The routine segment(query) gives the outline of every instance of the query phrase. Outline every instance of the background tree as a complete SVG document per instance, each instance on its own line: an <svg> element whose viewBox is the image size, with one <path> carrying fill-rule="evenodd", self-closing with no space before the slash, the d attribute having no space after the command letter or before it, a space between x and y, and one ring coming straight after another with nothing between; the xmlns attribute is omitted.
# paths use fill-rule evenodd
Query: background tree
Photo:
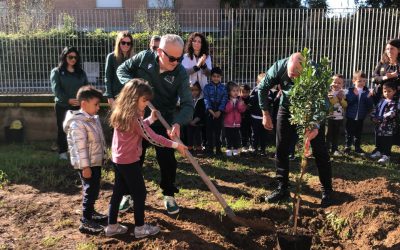
<svg viewBox="0 0 400 250"><path fill-rule="evenodd" d="M399 8L400 6L400 0L355 0L355 4L360 7L364 7L381 8Z"/></svg>

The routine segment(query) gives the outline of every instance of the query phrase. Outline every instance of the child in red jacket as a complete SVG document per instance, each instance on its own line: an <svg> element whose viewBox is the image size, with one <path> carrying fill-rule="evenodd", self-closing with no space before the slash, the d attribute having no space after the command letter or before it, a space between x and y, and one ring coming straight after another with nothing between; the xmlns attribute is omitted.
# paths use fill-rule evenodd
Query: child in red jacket
<svg viewBox="0 0 400 250"><path fill-rule="evenodd" d="M227 142L226 153L227 156L238 155L240 146L240 135L241 117L241 113L245 112L246 106L239 96L240 89L238 84L231 82L227 82L227 89L229 100L226 105L225 110L224 124Z"/></svg>

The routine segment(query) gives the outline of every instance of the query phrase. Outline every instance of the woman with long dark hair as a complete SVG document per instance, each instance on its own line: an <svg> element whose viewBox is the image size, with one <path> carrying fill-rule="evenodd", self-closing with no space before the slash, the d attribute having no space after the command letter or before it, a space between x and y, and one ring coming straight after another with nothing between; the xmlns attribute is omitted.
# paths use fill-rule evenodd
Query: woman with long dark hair
<svg viewBox="0 0 400 250"><path fill-rule="evenodd" d="M133 56L133 39L131 35L128 31L122 31L117 34L115 44L114 51L107 55L106 61L105 72L105 89L106 91L104 95L106 96L110 105L113 103L116 97L120 92L123 86L120 82L116 74L116 71L119 65L123 63L126 60Z"/></svg>
<svg viewBox="0 0 400 250"><path fill-rule="evenodd" d="M185 68L190 78L190 84L194 84L195 82L199 82L202 90L208 82L207 78L210 74L212 67L211 57L209 53L209 45L205 36L201 33L195 32L190 35L185 46L185 52L182 64Z"/></svg>
<svg viewBox="0 0 400 250"><path fill-rule="evenodd" d="M89 84L86 73L84 71L81 66L81 58L78 50L74 47L65 47L59 57L59 65L51 71L50 79L52 90L55 96L55 108L58 132L57 141L59 153L59 159L68 160L67 154L68 150L66 135L63 129L63 123L67 110L79 110L79 101L75 98L79 88Z"/></svg>

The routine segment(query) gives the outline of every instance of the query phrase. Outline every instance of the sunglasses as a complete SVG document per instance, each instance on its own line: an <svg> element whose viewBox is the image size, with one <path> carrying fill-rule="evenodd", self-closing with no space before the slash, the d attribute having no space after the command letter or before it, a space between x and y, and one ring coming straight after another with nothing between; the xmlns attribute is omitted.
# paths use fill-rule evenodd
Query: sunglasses
<svg viewBox="0 0 400 250"><path fill-rule="evenodd" d="M174 57L169 55L162 49L160 50L168 57L169 61L169 62L173 62L178 61L176 62L181 63L183 59L183 56L179 57Z"/></svg>
<svg viewBox="0 0 400 250"><path fill-rule="evenodd" d="M76 56L67 56L67 59L72 60L76 60L79 58Z"/></svg>
<svg viewBox="0 0 400 250"><path fill-rule="evenodd" d="M121 41L120 44L123 45L131 46L132 44L132 42L129 42Z"/></svg>

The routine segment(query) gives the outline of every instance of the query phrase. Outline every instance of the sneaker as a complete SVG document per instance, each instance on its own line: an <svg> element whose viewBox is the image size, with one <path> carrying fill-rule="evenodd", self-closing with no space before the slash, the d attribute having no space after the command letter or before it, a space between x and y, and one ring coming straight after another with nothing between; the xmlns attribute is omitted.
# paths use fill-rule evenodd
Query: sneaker
<svg viewBox="0 0 400 250"><path fill-rule="evenodd" d="M234 156L238 156L239 154L239 150L238 149L234 149L233 151L232 149L232 155Z"/></svg>
<svg viewBox="0 0 400 250"><path fill-rule="evenodd" d="M342 151L346 154L349 154L351 152L351 148L349 147L345 147L344 151Z"/></svg>
<svg viewBox="0 0 400 250"><path fill-rule="evenodd" d="M265 201L269 203L276 203L283 200L288 199L290 196L290 194L287 188L279 188L275 190L271 193L271 194L265 197Z"/></svg>
<svg viewBox="0 0 400 250"><path fill-rule="evenodd" d="M377 151L369 156L371 157L369 158L376 159L377 159L381 157L383 155L379 152L381 151Z"/></svg>
<svg viewBox="0 0 400 250"><path fill-rule="evenodd" d="M248 148L244 147L243 147L241 151L241 152L246 153L248 152Z"/></svg>
<svg viewBox="0 0 400 250"><path fill-rule="evenodd" d="M232 156L233 154L232 150L227 149L226 152L226 156Z"/></svg>
<svg viewBox="0 0 400 250"><path fill-rule="evenodd" d="M68 156L66 152L62 153L59 154L59 159L62 160L68 160Z"/></svg>
<svg viewBox="0 0 400 250"><path fill-rule="evenodd" d="M118 224L111 224L106 227L104 231L106 236L109 237L120 234L125 234L128 230L129 229L125 226L117 223Z"/></svg>
<svg viewBox="0 0 400 250"><path fill-rule="evenodd" d="M179 207L176 202L174 197L172 196L164 196L164 206L169 214L175 214L179 213Z"/></svg>
<svg viewBox="0 0 400 250"><path fill-rule="evenodd" d="M337 150L335 150L333 154L333 156L341 156L341 153Z"/></svg>
<svg viewBox="0 0 400 250"><path fill-rule="evenodd" d="M361 148L357 148L356 150L355 148L355 153L359 154L361 156L365 156L365 150L364 152Z"/></svg>
<svg viewBox="0 0 400 250"><path fill-rule="evenodd" d="M82 233L86 233L90 234L99 233L105 229L102 226L95 222L91 220L84 219L81 223L79 229L80 232Z"/></svg>
<svg viewBox="0 0 400 250"><path fill-rule="evenodd" d="M296 158L297 157L293 154L289 154L289 159L290 161L294 161Z"/></svg>
<svg viewBox="0 0 400 250"><path fill-rule="evenodd" d="M126 212L127 211L132 207L133 207L133 201L131 197L131 195L124 195L120 203L119 208L119 212L122 213Z"/></svg>
<svg viewBox="0 0 400 250"><path fill-rule="evenodd" d="M383 156L378 160L378 163L388 163L390 161L390 157L385 155L381 155Z"/></svg>
<svg viewBox="0 0 400 250"><path fill-rule="evenodd" d="M255 149L254 148L250 146L248 149L248 152L251 153L255 152Z"/></svg>
<svg viewBox="0 0 400 250"><path fill-rule="evenodd" d="M160 232L160 228L157 226L152 226L148 224L144 224L144 225L139 227L137 226L135 227L134 232L135 238L139 238L148 237L146 236L154 235Z"/></svg>
<svg viewBox="0 0 400 250"><path fill-rule="evenodd" d="M322 194L321 203L321 207L326 208L332 205L333 205L332 192L333 191L323 191Z"/></svg>
<svg viewBox="0 0 400 250"><path fill-rule="evenodd" d="M103 214L101 214L96 211L94 211L92 215L92 220L96 222L101 222L106 220L107 218L108 220L108 216Z"/></svg>

